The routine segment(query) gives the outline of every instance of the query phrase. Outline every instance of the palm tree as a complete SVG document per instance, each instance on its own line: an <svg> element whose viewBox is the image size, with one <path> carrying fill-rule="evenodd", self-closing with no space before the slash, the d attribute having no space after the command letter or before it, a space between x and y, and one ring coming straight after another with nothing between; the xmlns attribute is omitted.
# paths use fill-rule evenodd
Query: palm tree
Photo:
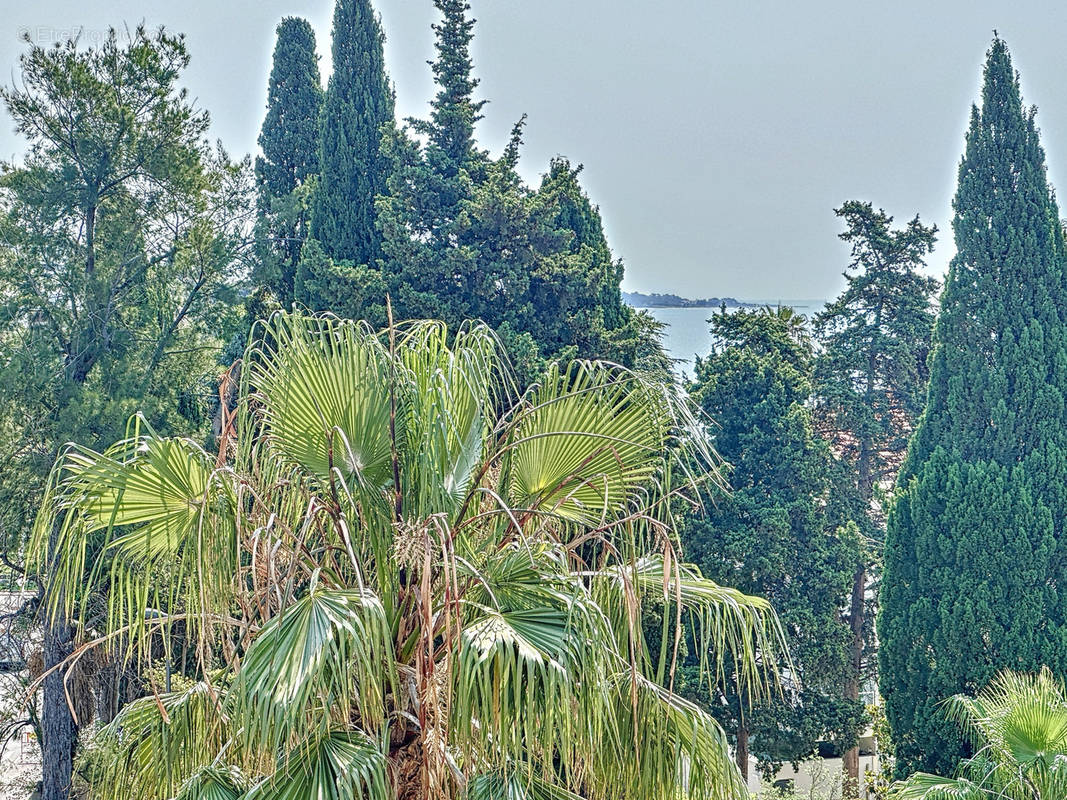
<svg viewBox="0 0 1067 800"><path fill-rule="evenodd" d="M1058 800L1067 796L1067 695L1062 681L1054 677L1047 667L1031 675L1004 670L974 698L958 695L947 701L948 710L970 736L975 750L974 756L962 762L954 779L919 772L892 786L889 795L892 800Z"/></svg>
<svg viewBox="0 0 1067 800"><path fill-rule="evenodd" d="M200 800L338 798L677 798L740 798L748 795L712 716L671 691L683 624L692 626L709 682L730 668L757 694L773 686L782 633L767 602L714 584L680 561L669 518L683 488L716 474L701 428L673 391L611 364L581 362L549 370L538 384L517 397L494 336L481 324L451 334L436 322L412 323L380 333L338 318L278 315L258 328L242 363L236 406L224 416L218 455L187 439L162 437L135 419L129 437L101 454L72 445L55 468L31 547L49 578L49 609L89 620L89 605L108 597L95 629L83 628L75 662L96 647L107 647L143 664L173 663L173 686L154 686L93 737L82 767L91 797ZM658 612L657 648L644 637L648 612Z"/></svg>
<svg viewBox="0 0 1067 800"><path fill-rule="evenodd" d="M783 325L786 332L793 341L800 343L807 342L810 338L809 322L807 316L798 312L791 306L784 306L780 303L776 306L765 305L759 309L763 315L777 318Z"/></svg>

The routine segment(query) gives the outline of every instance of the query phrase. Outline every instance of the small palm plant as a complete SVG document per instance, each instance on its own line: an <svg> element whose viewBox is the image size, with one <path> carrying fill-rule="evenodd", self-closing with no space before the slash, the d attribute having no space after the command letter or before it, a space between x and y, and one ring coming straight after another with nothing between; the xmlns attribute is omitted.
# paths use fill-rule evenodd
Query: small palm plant
<svg viewBox="0 0 1067 800"><path fill-rule="evenodd" d="M1062 681L1054 677L1047 667L1030 675L1005 670L974 698L958 695L948 700L947 707L972 739L976 754L960 764L957 777L949 778L919 772L890 787L889 797L893 800L1058 800L1067 797L1067 695Z"/></svg>
<svg viewBox="0 0 1067 800"><path fill-rule="evenodd" d="M767 603L708 581L680 561L669 521L682 486L700 484L693 463L716 473L700 427L671 390L614 365L581 362L547 371L540 383L517 397L492 332L477 324L451 334L436 322L411 323L382 333L336 318L281 315L258 327L241 366L237 399L224 416L218 455L187 439L161 437L136 420L128 439L99 454L73 445L56 465L32 546L49 575L51 611L86 620L90 598L108 598L72 660L98 645L147 664L166 659L182 677L171 692L156 686L95 735L83 770L91 797L148 800L491 798L740 798L747 794L717 723L671 689L683 624L692 626L709 682L729 668L758 693L774 684L773 662L782 653L779 626ZM656 651L646 643L643 610L654 603L662 614Z"/></svg>

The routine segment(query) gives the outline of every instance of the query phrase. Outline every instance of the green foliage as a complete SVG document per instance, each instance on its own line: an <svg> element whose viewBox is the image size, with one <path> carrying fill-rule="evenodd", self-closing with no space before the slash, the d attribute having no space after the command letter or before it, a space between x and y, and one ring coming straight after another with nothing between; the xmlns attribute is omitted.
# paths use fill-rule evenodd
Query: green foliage
<svg viewBox="0 0 1067 800"><path fill-rule="evenodd" d="M480 319L496 328L507 315L526 316L528 276L539 260L553 251L552 234L545 223L546 212L532 204L532 196L505 162L489 162L484 154L472 152L468 158L482 179L478 180L465 169L454 175L440 167L444 159L432 143L423 148L404 131L394 131L386 145L394 164L389 197L383 199L380 214L384 240L383 271L399 317L417 313L455 324L466 318Z"/></svg>
<svg viewBox="0 0 1067 800"><path fill-rule="evenodd" d="M248 163L235 163L206 143L207 114L195 110L176 82L189 60L182 38L138 29L124 47L113 32L98 49L79 49L72 43L54 48L33 47L23 58L21 87L3 90L3 98L19 130L31 143L22 166L6 165L0 181L0 405L0 445L5 471L0 500L0 528L14 543L28 529L51 461L65 442L76 440L98 448L122 435L129 416L139 408L157 429L187 432L203 428L211 410L216 352L239 324L237 293L242 278L250 195Z"/></svg>
<svg viewBox="0 0 1067 800"><path fill-rule="evenodd" d="M330 258L316 239L310 238L304 244L294 283L294 299L298 307L313 311L351 312L373 323L383 323L386 317L385 300L388 289L379 269L348 261L335 261Z"/></svg>
<svg viewBox="0 0 1067 800"><path fill-rule="evenodd" d="M886 800L889 787L893 783L894 748L891 730L884 711L884 706L880 703L867 705L867 713L873 734L876 752L879 758L878 770L874 771L868 768L863 776L867 794L874 800Z"/></svg>
<svg viewBox="0 0 1067 800"><path fill-rule="evenodd" d="M329 798L333 800L389 800L392 796L386 776L386 760L374 741L359 732L333 731L298 745L289 753L274 774L264 779L243 796L245 800L303 800L307 798Z"/></svg>
<svg viewBox="0 0 1067 800"><path fill-rule="evenodd" d="M959 695L949 698L946 718L962 727L974 750L974 755L962 762L954 779L919 771L889 788L890 800L992 800L997 797L1018 800L1055 800L1067 794L1067 696L1063 683L1045 667L1037 674L1028 674L1006 671L1000 673L974 697Z"/></svg>
<svg viewBox="0 0 1067 800"><path fill-rule="evenodd" d="M851 518L857 523L865 545L859 551L854 570L848 616L852 637L852 668L843 692L848 699L859 700L862 682L875 678L873 653L875 646L868 581L880 568L885 519L881 496L896 477L909 438L923 407L927 382L927 361L934 318L931 297L938 283L920 273L935 240L936 228L923 227L917 215L904 229L892 229L893 218L869 204L851 200L835 211L847 227L839 237L851 245L851 261L844 273L847 289L815 317L813 328L821 349L815 367L815 422L849 474L838 486L852 497ZM853 748L844 757L847 780L859 787L859 753Z"/></svg>
<svg viewBox="0 0 1067 800"><path fill-rule="evenodd" d="M858 702L844 698L840 689L851 673L850 633L839 612L847 597L859 547L856 525L845 525L832 486L833 462L826 444L813 433L810 408L813 350L801 317L788 309L765 309L718 313L710 320L716 345L710 357L697 361L694 397L715 422L715 447L728 466L729 495L690 517L684 532L685 551L711 578L769 598L782 620L793 661L788 694L748 709L748 696L734 685L711 701L711 709L731 730L752 733L751 750L765 767L805 758L826 738L845 748L851 745L863 722L863 710Z"/></svg>
<svg viewBox="0 0 1067 800"><path fill-rule="evenodd" d="M323 100L314 32L305 19L286 17L277 26L277 37L268 89L267 113L258 140L262 153L255 163L257 190L257 283L270 287L284 307L289 308L293 300L294 277L303 244L308 235L310 196L319 167L319 121Z"/></svg>
<svg viewBox="0 0 1067 800"><path fill-rule="evenodd" d="M683 461L714 477L713 457L686 401L672 388L618 367L588 361L550 370L536 387L518 396L496 339L483 324L450 333L441 323L418 321L377 333L361 323L280 314L257 328L244 360L235 427L224 440L219 464L189 441L142 429L104 454L73 447L57 465L31 548L42 559L57 524L66 540L57 553L51 613L78 614L85 544L103 533L105 550L114 552L104 636L128 638L143 662L146 642L174 648L176 626L194 654L178 682L189 688L134 701L98 736L86 759L89 798L232 796L303 798L509 796L539 798L675 798L683 780L691 797L724 800L747 797L720 726L708 713L670 691L656 675L672 640L652 652L639 624L644 603L663 603L705 653L702 680L711 684L728 667L754 697L766 697L776 678L772 666L784 642L768 602L716 584L677 559L669 508L701 485L672 477ZM155 595L175 598L159 611Z"/></svg>
<svg viewBox="0 0 1067 800"><path fill-rule="evenodd" d="M563 159L554 160L537 191L525 186L516 172L524 119L515 124L509 145L498 159L492 159L474 143L474 130L483 102L472 99L477 85L468 51L474 27L465 2L442 0L437 4L445 19L436 27L438 59L432 64L439 88L429 119L412 121L412 132L393 128L382 143L392 163L388 195L379 199L379 223L383 238L382 274L399 317L431 316L455 325L466 319L481 319L496 330L518 366L520 381L532 381L547 360L566 361L575 356L610 359L632 367L664 368L663 357L649 319L640 319L621 301L622 266L608 249L600 216L578 183L579 170ZM346 309L347 313L363 316L368 309Z"/></svg>
<svg viewBox="0 0 1067 800"><path fill-rule="evenodd" d="M583 356L599 356L622 360L617 341L634 313L623 304L620 289L623 273L622 261L614 259L607 243L599 211L591 202L578 181L582 166L574 167L565 159L556 157L551 163L538 192L538 200L553 210L548 224L562 234L563 251L531 275L529 288L532 304L532 318L529 328L546 353L555 353L574 345Z"/></svg>
<svg viewBox="0 0 1067 800"><path fill-rule="evenodd" d="M380 151L383 127L394 120L394 96L385 71L383 49L384 38L379 21L369 0L337 0L333 17L332 50L333 72L330 77L322 112L319 145L319 177L314 194L311 233L330 258L374 267L381 254L380 235L376 225L375 197L386 193L387 163Z"/></svg>
<svg viewBox="0 0 1067 800"><path fill-rule="evenodd" d="M138 408L160 431L204 432L214 404L217 353L239 326L251 191L248 161L235 163L207 142L208 116L195 108L177 82L189 61L183 38L138 28L122 43L114 30L97 46L86 49L73 42L46 48L33 46L21 59L21 82L1 95L29 149L20 164L5 165L0 179L0 463L0 533L7 553L19 553L45 490L49 462L69 440L100 449L123 434L130 415ZM45 676L41 718L45 798L67 794L76 732L66 689L58 671ZM71 629L58 617L43 633L44 668L50 669L71 651ZM111 554L99 551L99 532L75 556L95 561L106 574ZM80 600L85 600L84 571L77 579Z"/></svg>
<svg viewBox="0 0 1067 800"><path fill-rule="evenodd" d="M939 283L920 273L935 242L936 227L924 227L917 216L902 229L892 229L893 218L869 204L851 200L835 211L847 227L839 237L852 246L852 259L845 273L848 288L813 319L813 332L821 348L815 371L818 422L822 431L846 460L855 466L857 486L865 503L870 503L878 485L894 478L911 433L924 407L928 376L927 361L935 316L932 299Z"/></svg>
<svg viewBox="0 0 1067 800"><path fill-rule="evenodd" d="M951 264L934 333L928 407L912 439L889 520L879 623L881 687L896 748L898 776L919 768L949 774L969 749L937 709L944 698L983 687L1002 666L1030 671L1047 664L1059 674L1067 668L1067 608L1056 586L1062 576L1067 487L1067 280L1058 211L1049 188L1033 110L1024 109L1006 45L997 37L987 53L981 109L973 108L954 206L955 256Z"/></svg>

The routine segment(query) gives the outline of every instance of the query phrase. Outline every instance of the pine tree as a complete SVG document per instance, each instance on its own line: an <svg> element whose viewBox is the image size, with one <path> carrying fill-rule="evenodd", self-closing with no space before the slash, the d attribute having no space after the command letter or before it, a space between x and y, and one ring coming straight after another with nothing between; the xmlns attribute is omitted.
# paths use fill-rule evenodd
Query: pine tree
<svg viewBox="0 0 1067 800"><path fill-rule="evenodd" d="M927 381L927 360L934 320L932 300L938 281L921 274L925 258L935 243L936 227L924 227L917 216L901 229L892 229L893 218L869 204L851 200L835 211L848 227L839 237L852 245L852 259L844 275L848 288L815 317L813 331L822 348L816 363L816 417L819 429L850 468L851 482L861 510L856 519L871 546L863 549L855 566L849 609L852 638L852 669L845 686L845 695L854 701L860 698L861 682L872 674L867 655L873 644L868 617L868 577L880 562L880 548L873 544L884 540L884 515L876 498L879 489L892 483L925 400ZM859 750L855 747L844 753L845 796L859 796Z"/></svg>
<svg viewBox="0 0 1067 800"><path fill-rule="evenodd" d="M179 82L190 58L183 39L160 29L152 34L140 27L121 37L113 28L99 44L86 48L73 41L46 47L34 45L20 58L21 77L14 87L0 89L0 98L28 146L21 163L3 168L0 204L0 448L0 531L5 560L21 557L34 513L46 497L50 465L72 440L99 449L130 431L129 418L138 411L160 433L204 434L222 345L240 327L239 299L246 242L245 222L252 210L251 181L244 162L233 163L208 144L209 116L195 107ZM117 653L101 653L74 697L85 698L87 684L100 703L72 703L65 660L79 644L78 632L94 628L108 596L87 597L85 616L75 622L58 613L46 623L41 639L43 697L28 698L43 751L43 800L68 800L79 727L91 723L97 710L106 724L117 710L122 696L113 678L123 660ZM45 596L50 596L53 575L33 575ZM106 574L110 553L93 553Z"/></svg>
<svg viewBox="0 0 1067 800"><path fill-rule="evenodd" d="M257 248L260 262L257 266L257 283L268 286L277 296L284 308L292 303L294 274L308 230L309 213L306 183L318 170L319 119L323 98L313 29L305 19L287 17L277 26L277 40L269 82L267 111L258 141L262 152L255 162L257 189Z"/></svg>
<svg viewBox="0 0 1067 800"><path fill-rule="evenodd" d="M385 71L382 28L369 0L338 0L334 12L332 39L333 72L329 80L321 121L319 157L319 179L314 196L311 232L330 258L375 267L381 254L381 238L376 225L375 199L386 191L388 163L381 153L382 128L394 120L394 96Z"/></svg>
<svg viewBox="0 0 1067 800"><path fill-rule="evenodd" d="M1067 541L1063 528L1067 510L1067 292L1058 211L1049 187L1033 109L1024 109L1008 49L998 36L987 53L981 109L973 107L954 205L954 230L957 252L950 266L934 336L927 410L911 441L889 519L879 625L881 686L902 775L918 768L948 775L966 749L938 703L955 693L978 691L1000 668L1033 671L1045 664L1061 675L1067 668L1067 600L1061 590Z"/></svg>
<svg viewBox="0 0 1067 800"><path fill-rule="evenodd" d="M711 320L715 351L697 362L694 396L715 423L715 448L728 464L729 495L691 517L683 531L684 554L710 578L768 598L783 622L794 663L785 695L765 702L730 691L710 701L710 709L735 736L738 767L747 775L749 752L766 767L806 757L825 738L845 748L854 742L863 720L863 706L854 698L843 698L840 689L851 669L850 633L838 610L846 601L859 548L855 525L848 525L831 482L836 466L826 443L815 435L808 405L811 397L813 348L801 317L788 308L719 312Z"/></svg>

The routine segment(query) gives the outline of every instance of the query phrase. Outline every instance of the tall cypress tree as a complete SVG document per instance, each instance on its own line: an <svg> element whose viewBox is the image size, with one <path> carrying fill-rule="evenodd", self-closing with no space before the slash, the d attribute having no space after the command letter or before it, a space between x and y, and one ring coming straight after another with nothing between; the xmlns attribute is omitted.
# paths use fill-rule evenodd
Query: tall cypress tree
<svg viewBox="0 0 1067 800"><path fill-rule="evenodd" d="M263 152L254 163L258 194L256 239L259 258L257 282L273 290L284 307L293 301L293 280L303 244L307 237L309 217L305 184L318 170L319 119L323 98L314 33L310 24L302 18L287 17L277 26L277 39L269 82L267 111L258 141Z"/></svg>
<svg viewBox="0 0 1067 800"><path fill-rule="evenodd" d="M314 198L311 232L330 258L374 266L380 254L381 240L376 224L375 198L386 191L388 165L380 150L383 126L394 120L394 96L385 71L383 47L384 35L369 0L338 0L334 14L332 36L333 72L329 80L321 122L319 161L320 175Z"/></svg>
<svg viewBox="0 0 1067 800"><path fill-rule="evenodd" d="M888 526L879 629L881 683L901 774L920 768L948 775L966 749L938 703L951 694L978 690L1002 667L1030 671L1043 664L1062 674L1067 668L1067 599L1063 592L1063 565L1067 556L1067 401L1067 291L1058 211L1049 187L1033 109L1022 107L1018 78L1003 40L995 38L986 58L981 108L973 108L954 206L954 230L957 253L951 263L935 331L927 409L911 441Z"/></svg>

